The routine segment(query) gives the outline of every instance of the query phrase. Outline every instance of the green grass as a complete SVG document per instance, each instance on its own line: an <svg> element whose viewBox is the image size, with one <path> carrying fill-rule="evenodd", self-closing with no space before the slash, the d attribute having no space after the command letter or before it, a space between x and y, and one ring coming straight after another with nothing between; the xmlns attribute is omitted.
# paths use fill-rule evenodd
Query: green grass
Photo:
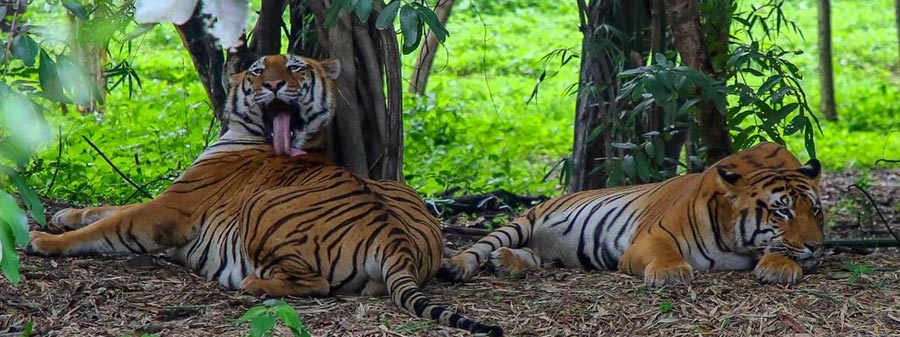
<svg viewBox="0 0 900 337"><path fill-rule="evenodd" d="M460 187L470 193L503 188L523 194L559 194L561 190L556 181L542 181L552 165L571 152L575 98L566 91L578 80L578 59L561 68L558 57L545 64L541 58L554 50L568 48L579 53L581 41L575 1L506 0L493 2L458 1L447 27L451 35L438 53L425 98L405 97L405 173L408 183L426 195L439 193L450 187ZM52 197L86 203L135 201L141 198L81 138L86 135L130 177L156 194L169 183L167 179L187 167L207 143L212 112L189 59L172 25L162 25L134 42L135 52L130 60L143 79L143 87L130 98L125 90L112 91L105 115L83 117L71 112L63 117L56 106L47 106L46 114L54 131L61 127L63 148L58 176L50 188L59 149L54 143L45 147L39 155L44 169L30 176L30 181L37 191ZM828 170L869 167L880 157L900 157L900 132L900 113L897 45L891 0L848 0L833 3L834 48L839 122L822 124L824 134L817 137L818 153ZM804 85L814 111L818 110L815 1L809 0L790 0L785 13L799 24L807 39L787 33L781 41L806 52L793 58L805 75ZM543 81L537 100L526 103L542 71L558 74ZM403 56L403 76L409 77L416 55ZM802 139L788 139L790 148L804 157Z"/></svg>

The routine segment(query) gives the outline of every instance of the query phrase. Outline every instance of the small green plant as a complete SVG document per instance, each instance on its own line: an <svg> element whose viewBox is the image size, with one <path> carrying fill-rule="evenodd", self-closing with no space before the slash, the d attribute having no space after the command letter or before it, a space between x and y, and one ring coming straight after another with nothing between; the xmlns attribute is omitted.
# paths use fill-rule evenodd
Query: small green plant
<svg viewBox="0 0 900 337"><path fill-rule="evenodd" d="M660 314L665 314L670 313L673 309L673 303L669 301L665 301L659 304L658 310Z"/></svg>
<svg viewBox="0 0 900 337"><path fill-rule="evenodd" d="M238 319L236 323L240 324L250 322L250 328L249 337L263 337L272 336L277 320L280 320L292 333L296 337L310 337L307 327L303 324L294 308L282 300L269 299L264 302L263 305L250 308L245 314Z"/></svg>
<svg viewBox="0 0 900 337"><path fill-rule="evenodd" d="M871 266L864 264L845 263L841 268L852 273L848 279L850 283L855 284L859 283L864 275L868 276L873 274L875 272L875 268Z"/></svg>
<svg viewBox="0 0 900 337"><path fill-rule="evenodd" d="M413 333L425 330L432 324L429 322L409 322L411 323L400 325L393 329L394 332L401 333Z"/></svg>

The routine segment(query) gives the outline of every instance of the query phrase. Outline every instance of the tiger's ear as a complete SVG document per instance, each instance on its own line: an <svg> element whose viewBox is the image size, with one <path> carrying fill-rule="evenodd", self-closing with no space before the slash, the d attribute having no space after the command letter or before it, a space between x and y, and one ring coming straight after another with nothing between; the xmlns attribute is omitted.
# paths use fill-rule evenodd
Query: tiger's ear
<svg viewBox="0 0 900 337"><path fill-rule="evenodd" d="M732 172L725 168L721 166L717 166L717 171L721 179L725 182L730 185L735 185L742 176L739 174Z"/></svg>
<svg viewBox="0 0 900 337"><path fill-rule="evenodd" d="M338 59L328 59L330 60L321 61L320 64L324 70L325 74L328 78L332 80L336 80L340 73L341 69L340 60Z"/></svg>
<svg viewBox="0 0 900 337"><path fill-rule="evenodd" d="M821 166L820 162L816 159L810 159L805 165L797 169L798 172L810 178L811 179L816 180L820 177L821 171Z"/></svg>

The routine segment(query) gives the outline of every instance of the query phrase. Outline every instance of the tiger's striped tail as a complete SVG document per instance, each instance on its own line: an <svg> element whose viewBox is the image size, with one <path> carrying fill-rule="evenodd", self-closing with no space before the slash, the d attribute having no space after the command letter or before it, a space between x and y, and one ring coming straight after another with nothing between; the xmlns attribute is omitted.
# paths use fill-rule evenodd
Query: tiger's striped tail
<svg viewBox="0 0 900 337"><path fill-rule="evenodd" d="M451 312L445 307L433 303L421 290L411 269L410 259L393 265L389 264L384 265L385 282L392 301L418 317L435 320L443 325L466 330L474 333L497 337L503 336L503 330L498 326L481 324L459 314Z"/></svg>

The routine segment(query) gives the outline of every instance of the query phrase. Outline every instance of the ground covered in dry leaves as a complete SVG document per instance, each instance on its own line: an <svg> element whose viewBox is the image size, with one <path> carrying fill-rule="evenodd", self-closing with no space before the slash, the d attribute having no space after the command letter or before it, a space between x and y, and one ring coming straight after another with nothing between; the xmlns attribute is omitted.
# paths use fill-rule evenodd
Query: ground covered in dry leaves
<svg viewBox="0 0 900 337"><path fill-rule="evenodd" d="M841 251L828 256L819 274L807 276L801 284L793 286L759 285L748 272L699 273L692 285L648 290L639 279L612 272L589 272L565 269L545 269L531 272L518 279L500 279L485 275L470 283L454 285L432 281L426 288L427 295L470 317L503 327L509 336L861 336L900 336L900 250L878 249L863 255ZM22 283L15 286L0 278L0 336L18 336L28 321L34 322L35 333L44 336L115 336L153 333L162 336L245 336L249 326L236 324L235 319L263 300L218 286L156 256L93 259L71 258L49 260L22 255ZM335 297L319 299L288 298L314 336L459 336L467 334L410 316L383 298ZM847 173L827 176L823 201L829 210L830 237L884 237L886 230L858 192L847 192L848 185L862 182L880 206L890 224L900 232L900 170L884 170L865 176ZM48 214L58 209L58 205L49 205Z"/></svg>

